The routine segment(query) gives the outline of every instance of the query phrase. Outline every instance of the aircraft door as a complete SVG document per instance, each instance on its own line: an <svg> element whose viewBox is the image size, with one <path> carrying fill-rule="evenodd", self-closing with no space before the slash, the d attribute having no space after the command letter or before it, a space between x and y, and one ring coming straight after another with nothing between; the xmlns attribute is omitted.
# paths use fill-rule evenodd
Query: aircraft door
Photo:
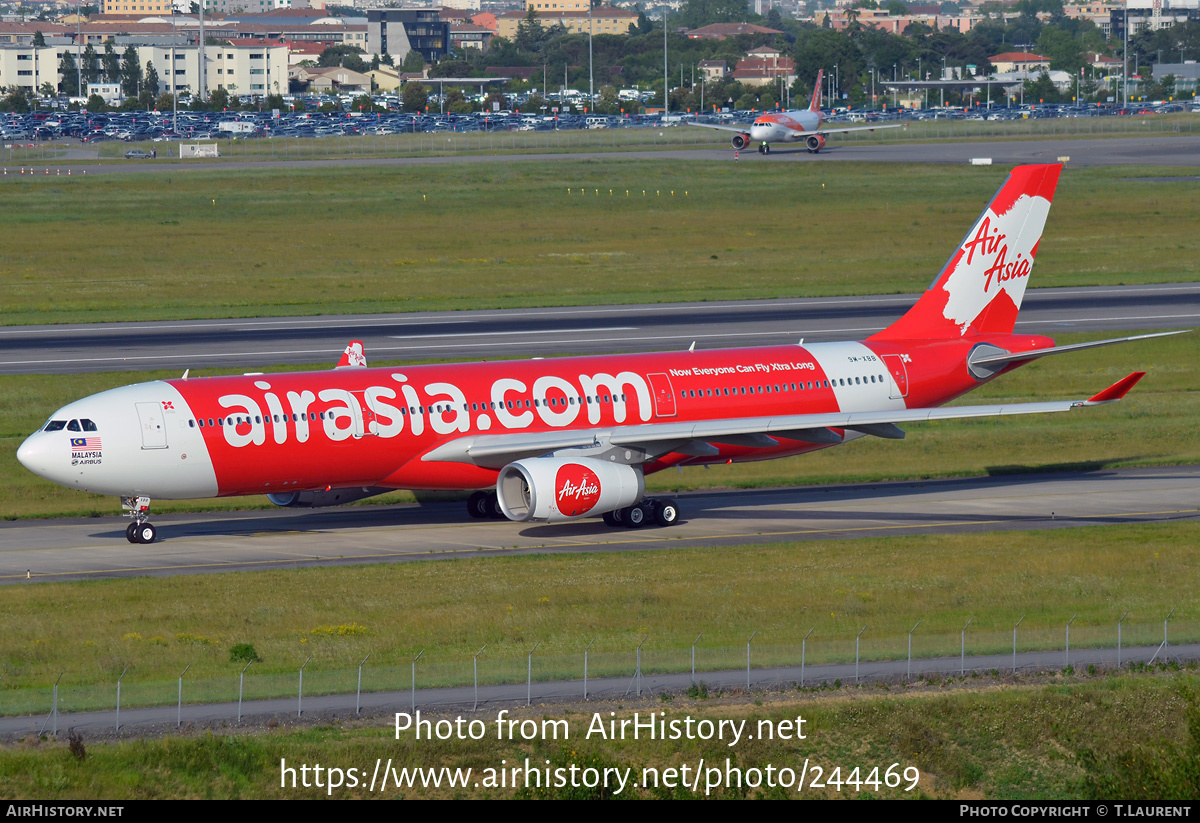
<svg viewBox="0 0 1200 823"><path fill-rule="evenodd" d="M361 437L378 435L378 426L376 414L370 407L365 398L365 392L352 392L358 402L358 413L354 415L354 428L353 435L356 439Z"/></svg>
<svg viewBox="0 0 1200 823"><path fill-rule="evenodd" d="M905 361L906 355L883 355L883 359L894 381L890 396L891 399L899 399L907 397L908 391L908 379Z"/></svg>
<svg viewBox="0 0 1200 823"><path fill-rule="evenodd" d="M142 449L162 449L167 448L167 439L162 410L158 403L146 402L139 402L135 405L140 424L142 443Z"/></svg>
<svg viewBox="0 0 1200 823"><path fill-rule="evenodd" d="M676 417L676 405L674 395L669 377L666 373L647 374L654 397L655 411L656 417Z"/></svg>

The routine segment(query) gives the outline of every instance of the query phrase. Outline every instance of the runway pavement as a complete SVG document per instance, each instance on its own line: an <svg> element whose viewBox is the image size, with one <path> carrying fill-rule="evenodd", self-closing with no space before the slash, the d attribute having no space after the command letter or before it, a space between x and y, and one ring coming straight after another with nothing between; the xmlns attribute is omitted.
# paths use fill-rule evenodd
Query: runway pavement
<svg viewBox="0 0 1200 823"><path fill-rule="evenodd" d="M0 327L0 374L88 372L227 367L261 370L272 365L335 362L350 339L363 339L369 360L403 360L524 357L536 355L685 349L694 341L703 349L864 338L894 321L916 301L916 294L776 300L367 315L10 327ZM1052 334L1071 331L1103 332L1152 328L1187 328L1200 325L1200 282L1141 286L1035 289L1027 292L1017 326L1017 332Z"/></svg>
<svg viewBox="0 0 1200 823"><path fill-rule="evenodd" d="M371 506L155 516L161 541L150 546L129 544L114 505L113 517L0 523L0 584L21 585L27 581L70 580L147 575L168 575L538 553L647 550L699 546L733 546L770 542L943 533L974 533L1124 523L1200 520L1200 465L855 485L693 493L678 496L683 522L671 528L611 529L595 518L556 526L469 520L463 504ZM713 469L713 483L720 483L720 468Z"/></svg>
<svg viewBox="0 0 1200 823"><path fill-rule="evenodd" d="M608 159L782 164L836 162L892 162L962 164L985 157L998 165L1054 162L1067 157L1071 166L1155 165L1200 168L1200 135L1180 133L1139 137L1076 136L974 140L962 138L935 139L922 143L904 141L886 144L843 142L835 135L819 154L811 154L801 145L774 145L770 155L760 155L753 150L736 153L730 147L600 151L572 150L515 154L455 154L429 157L341 158L296 160L186 161L122 161L106 164L82 163L68 159L14 165L0 174L0 183L42 177L177 174L201 174L215 171L312 168L321 166L346 168L535 162L540 163Z"/></svg>

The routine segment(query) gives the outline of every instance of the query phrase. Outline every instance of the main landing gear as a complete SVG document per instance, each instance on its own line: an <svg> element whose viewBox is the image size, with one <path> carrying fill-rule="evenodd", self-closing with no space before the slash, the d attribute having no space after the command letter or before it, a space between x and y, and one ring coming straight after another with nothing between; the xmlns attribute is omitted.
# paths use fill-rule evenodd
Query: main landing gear
<svg viewBox="0 0 1200 823"><path fill-rule="evenodd" d="M121 497L122 508L127 512L126 516L134 519L126 528L126 538L131 543L149 544L155 542L157 535L157 528L148 521L149 513L150 498L146 497Z"/></svg>
<svg viewBox="0 0 1200 823"><path fill-rule="evenodd" d="M662 527L672 526L679 522L680 511L677 502L670 498L647 499L628 507L605 513L603 517L604 522L611 527L641 528L652 523Z"/></svg>
<svg viewBox="0 0 1200 823"><path fill-rule="evenodd" d="M602 520L611 527L639 528L652 524L664 527L675 525L679 520L679 508L677 502L670 498L655 498L644 500L631 506L605 513ZM495 492L477 491L470 495L467 502L467 511L473 519L506 519L499 506Z"/></svg>
<svg viewBox="0 0 1200 823"><path fill-rule="evenodd" d="M472 518L481 519L506 519L499 505L496 492L476 491L469 496L467 503L467 510Z"/></svg>

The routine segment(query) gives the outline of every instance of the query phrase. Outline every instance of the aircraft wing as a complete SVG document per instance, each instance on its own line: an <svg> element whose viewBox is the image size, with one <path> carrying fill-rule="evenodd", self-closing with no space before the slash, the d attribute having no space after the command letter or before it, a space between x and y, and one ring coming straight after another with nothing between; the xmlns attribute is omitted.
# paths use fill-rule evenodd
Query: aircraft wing
<svg viewBox="0 0 1200 823"><path fill-rule="evenodd" d="M427 462L459 462L497 469L515 460L548 454L567 448L611 447L631 453L627 462L641 463L672 452L708 457L719 453L713 443L765 448L778 445L781 439L818 444L842 443L842 430L891 439L902 439L905 433L896 424L965 418L1058 412L1120 400L1146 373L1137 371L1090 398L1049 402L940 407L857 412L841 412L613 426L582 430L548 432L469 435L441 445L420 458Z"/></svg>
<svg viewBox="0 0 1200 823"><path fill-rule="evenodd" d="M821 128L809 133L823 136L829 134L839 134L863 130L872 131L880 129L895 128L907 128L907 123L899 123L895 124L888 124L868 126L856 126L844 128Z"/></svg>
<svg viewBox="0 0 1200 823"><path fill-rule="evenodd" d="M745 133L749 132L751 126L748 124L743 125L737 124L716 124L695 122L689 121L687 125L734 132Z"/></svg>

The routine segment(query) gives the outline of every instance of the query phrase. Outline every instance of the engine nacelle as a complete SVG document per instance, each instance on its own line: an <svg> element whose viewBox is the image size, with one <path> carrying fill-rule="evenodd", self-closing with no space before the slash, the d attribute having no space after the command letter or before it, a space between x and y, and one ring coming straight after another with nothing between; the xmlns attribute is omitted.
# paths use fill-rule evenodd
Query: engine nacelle
<svg viewBox="0 0 1200 823"><path fill-rule="evenodd" d="M811 135L806 138L806 147L810 153L815 153L825 146L825 138L821 135Z"/></svg>
<svg viewBox="0 0 1200 823"><path fill-rule="evenodd" d="M746 148L750 142L750 135L745 133L736 133L732 139L732 145L735 150L741 150Z"/></svg>
<svg viewBox="0 0 1200 823"><path fill-rule="evenodd" d="M603 514L638 502L645 495L644 476L640 470L627 465L606 462L590 458L540 457L513 462L500 470L496 486L499 506L506 517L515 521L563 522L585 516Z"/></svg>
<svg viewBox="0 0 1200 823"><path fill-rule="evenodd" d="M352 487L354 488L334 489L315 491L297 491L267 494L268 499L276 506L306 508L334 506L381 494L390 490L385 488L369 487Z"/></svg>

